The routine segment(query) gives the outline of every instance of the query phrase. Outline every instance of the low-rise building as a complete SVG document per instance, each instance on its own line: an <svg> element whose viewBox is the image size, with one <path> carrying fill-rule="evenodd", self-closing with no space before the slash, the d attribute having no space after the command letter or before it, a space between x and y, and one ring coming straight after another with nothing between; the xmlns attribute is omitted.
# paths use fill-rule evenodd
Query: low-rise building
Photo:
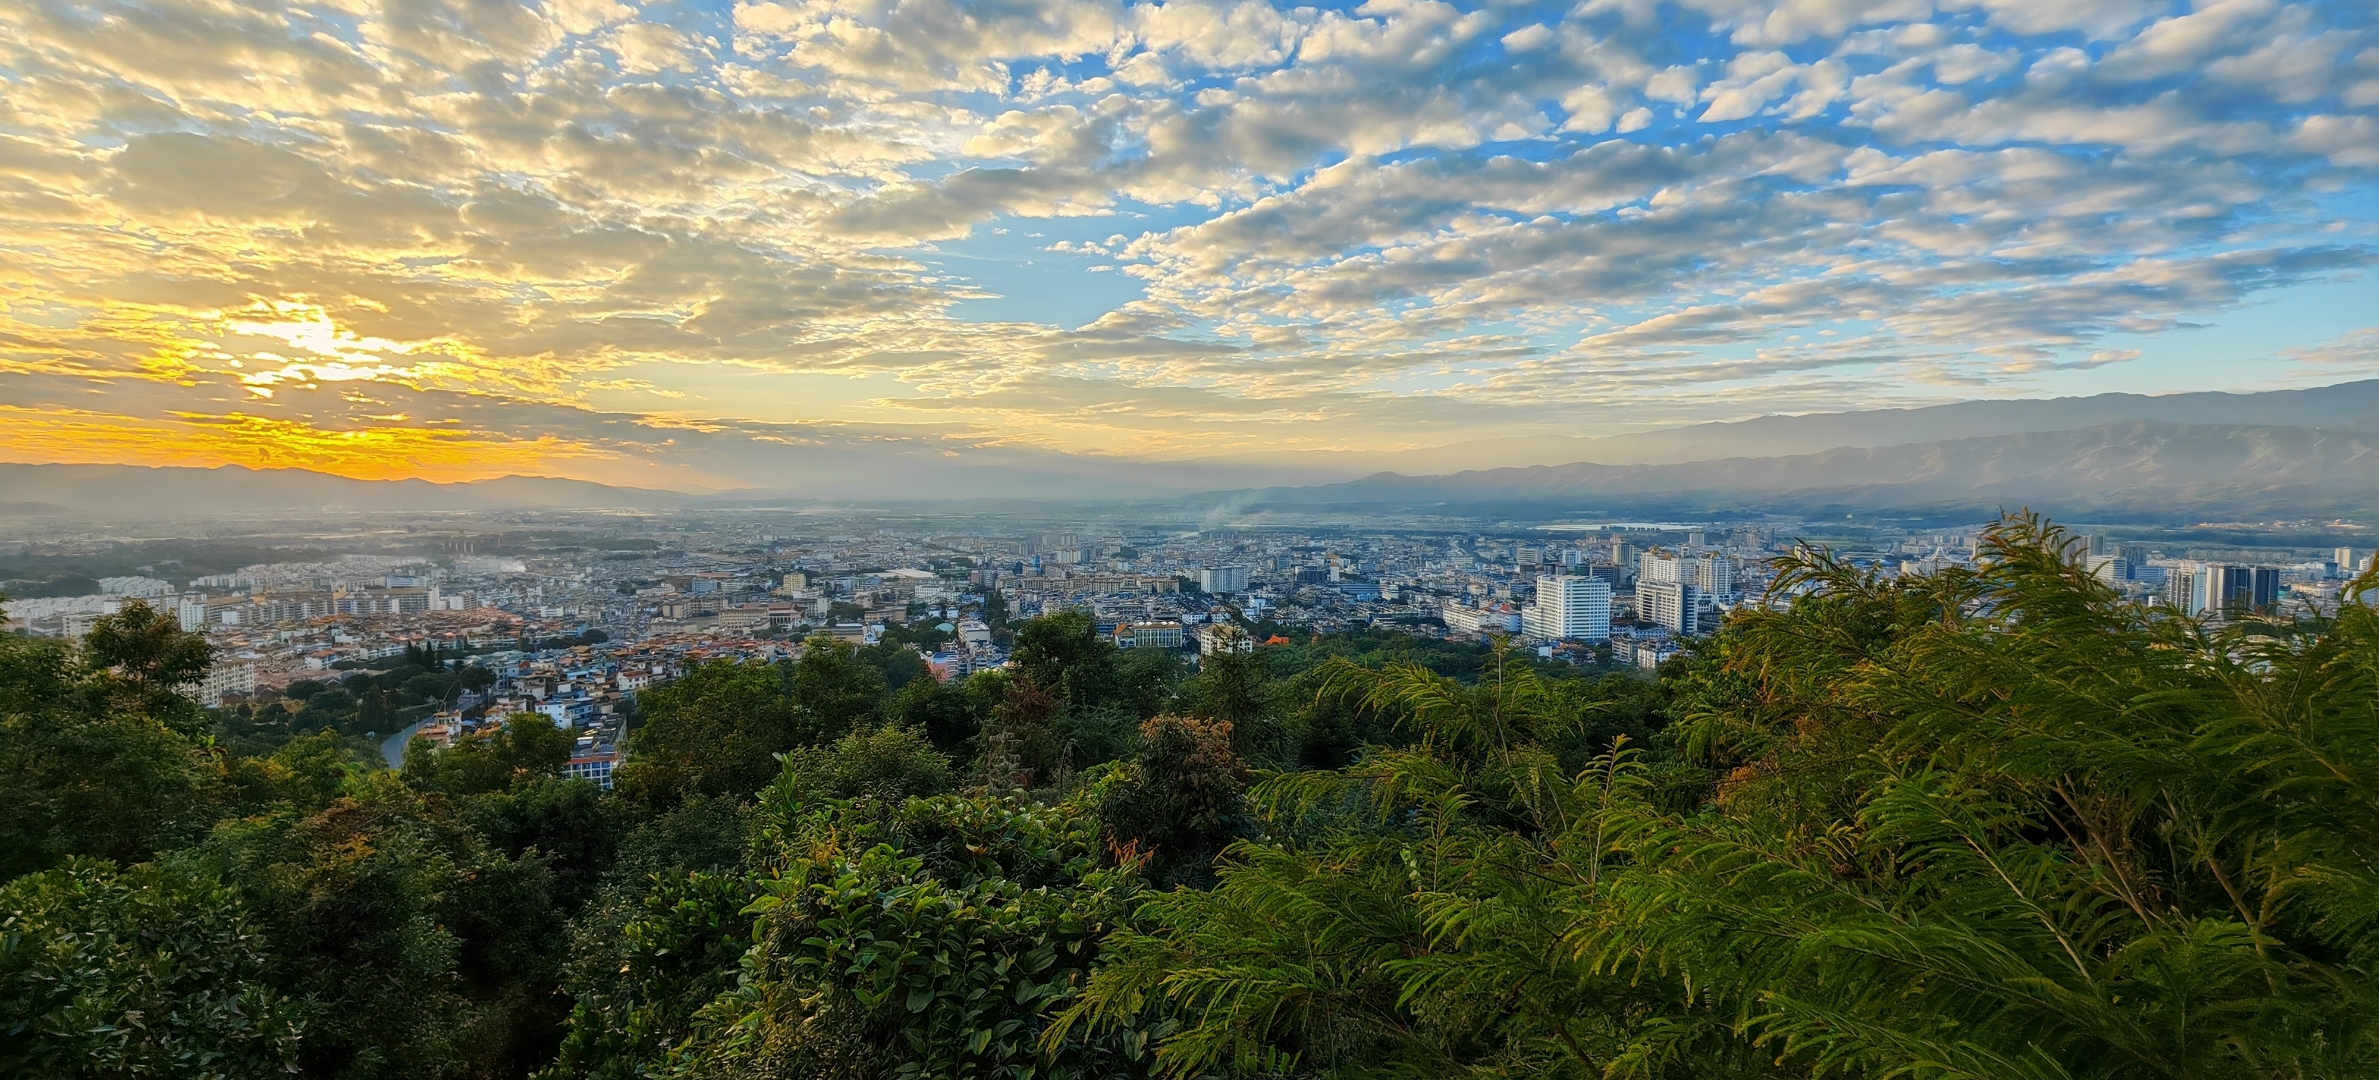
<svg viewBox="0 0 2379 1080"><path fill-rule="evenodd" d="M1178 622L1120 623L1113 632L1115 644L1120 648L1181 648L1185 641L1184 627Z"/></svg>

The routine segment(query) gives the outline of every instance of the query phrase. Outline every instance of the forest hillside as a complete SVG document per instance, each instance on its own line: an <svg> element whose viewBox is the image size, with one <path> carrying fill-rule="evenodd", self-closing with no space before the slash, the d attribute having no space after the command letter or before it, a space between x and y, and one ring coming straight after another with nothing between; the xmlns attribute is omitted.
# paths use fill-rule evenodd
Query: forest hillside
<svg viewBox="0 0 2379 1080"><path fill-rule="evenodd" d="M0 1077L420 1078L1435 1077L2118 1080L2379 1076L2379 610L2350 602L2332 619L2209 626L2131 605L2069 564L2063 532L2017 517L1991 531L1976 568L1886 579L1809 550L1783 561L1774 605L1746 609L1659 673L1578 671L1511 650L1368 633L1306 638L1188 667L1169 652L1115 650L1077 613L1019 623L1011 668L941 684L877 653L817 640L787 664L714 662L646 692L615 790L560 777L568 735L533 717L441 750L420 742L391 770L350 734L310 729L306 708L203 710L181 692L209 663L205 642L135 603L79 643L0 637Z"/></svg>

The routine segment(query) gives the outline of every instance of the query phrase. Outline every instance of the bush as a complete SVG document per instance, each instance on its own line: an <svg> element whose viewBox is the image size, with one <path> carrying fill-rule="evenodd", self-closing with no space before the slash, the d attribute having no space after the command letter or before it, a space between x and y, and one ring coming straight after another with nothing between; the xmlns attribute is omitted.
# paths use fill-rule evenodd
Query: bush
<svg viewBox="0 0 2379 1080"><path fill-rule="evenodd" d="M151 865L120 872L105 861L79 860L55 870L23 876L0 886L0 1074L25 1077L104 1078L150 1075L230 1080L294 1072L307 1010L268 985L272 959L263 934L231 890L205 876Z"/></svg>

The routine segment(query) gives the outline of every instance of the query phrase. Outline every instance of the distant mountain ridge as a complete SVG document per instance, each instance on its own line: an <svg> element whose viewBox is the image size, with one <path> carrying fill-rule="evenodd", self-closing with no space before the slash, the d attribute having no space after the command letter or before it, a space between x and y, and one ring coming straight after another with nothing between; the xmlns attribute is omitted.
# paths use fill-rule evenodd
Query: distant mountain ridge
<svg viewBox="0 0 2379 1080"><path fill-rule="evenodd" d="M1730 458L1659 465L1579 464L1471 471L1442 476L1377 475L1339 484L1244 493L1239 500L1250 507L1488 507L1682 511L1866 509L1989 510L2022 506L2062 512L2288 512L2367 513L2379 505L2379 425L2368 421L2339 426L2199 425L2129 420L2064 431L2034 432L1876 447L1843 447L1802 455Z"/></svg>
<svg viewBox="0 0 2379 1080"><path fill-rule="evenodd" d="M1416 507L1707 511L1759 512L2018 505L2089 510L2371 513L2379 498L2371 436L2379 427L2379 379L2304 390L1965 402L1922 408L1768 417L1611 437L1490 440L1410 452L1134 461L1085 455L1043 455L1005 464L918 458L890 471L850 455L777 472L789 487L692 494L561 478L516 476L461 483L358 480L305 470L0 463L0 514L146 521L220 515L593 509L747 508L823 499L923 503L954 499L1021 499L1057 503L1172 499L1215 508ZM1517 457L1531 460L1476 468L1461 461Z"/></svg>
<svg viewBox="0 0 2379 1080"><path fill-rule="evenodd" d="M1730 458L1805 455L1838 448L1871 448L1993 436L2080 429L2127 421L2154 421L2190 425L2328 427L2379 417L2379 378L2308 389L2246 393L2194 392L2159 395L2112 393L2084 397L1968 401L1921 407L1758 417L1605 437L1516 437L1458 443L1422 450L1346 454L1226 455L1205 460L1241 466L1261 461L1308 461L1318 468L1360 466L1347 480L1385 470L1414 475L1587 462L1608 465L1673 464Z"/></svg>
<svg viewBox="0 0 2379 1080"><path fill-rule="evenodd" d="M362 480L299 469L254 469L233 464L213 468L70 464L0 464L0 504L18 504L15 514L47 513L135 520L150 520L222 514L423 511L586 508L665 509L683 506L695 497L679 493L617 487L575 479L511 476L486 480L442 484L419 479Z"/></svg>

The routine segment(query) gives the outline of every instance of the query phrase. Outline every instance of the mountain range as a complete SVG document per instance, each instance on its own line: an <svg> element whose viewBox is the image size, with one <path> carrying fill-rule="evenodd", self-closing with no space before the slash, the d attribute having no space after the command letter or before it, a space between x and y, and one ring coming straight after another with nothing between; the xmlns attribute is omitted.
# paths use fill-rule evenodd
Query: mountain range
<svg viewBox="0 0 2379 1080"><path fill-rule="evenodd" d="M658 510L684 506L695 498L681 493L611 486L575 479L513 476L461 483L435 483L423 480L361 480L295 468L257 470L233 464L211 468L70 464L0 464L0 512L14 515L59 514L114 520L159 520L229 514L356 512L447 512L522 509L612 508Z"/></svg>
<svg viewBox="0 0 2379 1080"><path fill-rule="evenodd" d="M512 509L679 509L736 507L871 494L871 501L924 500L949 491L1067 503L1128 496L1234 513L1325 508L1556 515L1579 513L1838 513L1845 510L1971 512L2026 506L2071 516L2356 515L2379 508L2379 379L2304 390L1960 402L1940 406L1757 418L1601 438L1496 439L1394 453L1319 453L1146 462L1077 457L1020 468L992 483L983 466L916 466L913 480L873 477L856 488L843 477L813 473L789 488L693 494L558 478L513 476L465 483L360 480L297 469L195 468L0 463L0 515L163 521L190 516L359 512L470 512Z"/></svg>
<svg viewBox="0 0 2379 1080"><path fill-rule="evenodd" d="M1239 493L1237 504L1250 511L1307 508L1409 510L1438 506L1532 516L1601 512L1666 514L1763 513L1828 514L1856 510L1978 515L2022 507L2088 520L2218 516L2351 516L2379 509L2379 423L2316 427L2181 424L2155 421L2129 421L2061 431L2029 432L1878 447L1839 447L1815 453L1649 465L1574 464L1470 471L1438 476L1383 474L1338 484Z"/></svg>

